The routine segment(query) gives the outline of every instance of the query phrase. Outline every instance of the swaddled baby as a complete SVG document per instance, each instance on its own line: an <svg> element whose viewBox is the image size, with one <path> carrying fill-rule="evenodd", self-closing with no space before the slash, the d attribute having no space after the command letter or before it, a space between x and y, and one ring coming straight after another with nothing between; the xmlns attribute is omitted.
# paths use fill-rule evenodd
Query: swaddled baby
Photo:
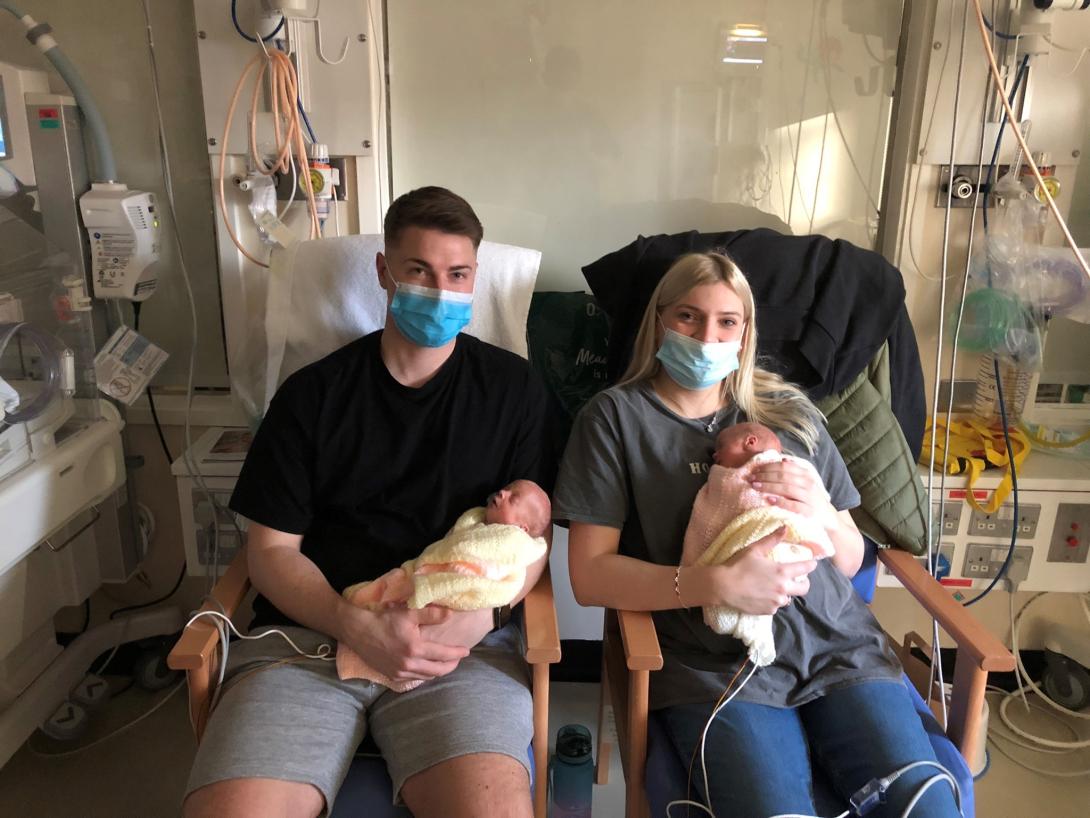
<svg viewBox="0 0 1090 818"><path fill-rule="evenodd" d="M372 581L359 583L346 588L342 594L354 605L374 610L401 605L416 609L434 604L457 610L477 610L510 604L525 584L527 568L543 556L548 548L543 536L551 521L551 505L547 494L531 480L517 480L490 496L486 506L473 508L462 514L444 538L430 545L416 558ZM378 682L398 692L404 692L420 685L419 681L394 682L369 666L350 648L338 644L336 663L340 679L363 678Z"/></svg>
<svg viewBox="0 0 1090 818"><path fill-rule="evenodd" d="M834 547L824 527L815 521L771 503L750 485L751 475L762 464L790 459L816 472L809 461L783 454L780 441L772 430L760 424L749 422L727 427L718 435L714 466L710 469L707 482L698 493L684 538L682 565L709 565L725 563L735 554L762 538L782 528L784 538L770 553L771 559L783 563L825 558L833 555ZM746 644L750 660L757 666L768 665L776 658L771 615L749 615L725 606L705 606L704 621L717 633L734 635Z"/></svg>

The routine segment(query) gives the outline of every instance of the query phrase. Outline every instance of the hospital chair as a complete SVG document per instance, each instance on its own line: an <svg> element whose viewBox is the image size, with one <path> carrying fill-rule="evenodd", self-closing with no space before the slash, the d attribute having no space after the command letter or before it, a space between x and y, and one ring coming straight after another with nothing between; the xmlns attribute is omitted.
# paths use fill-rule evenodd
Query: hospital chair
<svg viewBox="0 0 1090 818"><path fill-rule="evenodd" d="M548 731L549 665L560 661L560 642L550 574L547 566L540 579L523 600L523 629L526 661L531 666L534 728L533 744L529 750L533 772L534 812L536 818L546 817ZM210 716L213 674L218 672L219 638L216 629L206 620L198 620L187 627L168 657L168 667L186 672L189 698L189 715L196 737L200 741ZM408 809L392 807L391 784L385 765L372 742L366 738L334 803L333 818L409 816ZM233 618L251 589L244 550L238 554L211 592L211 598L200 610L221 611Z"/></svg>
<svg viewBox="0 0 1090 818"><path fill-rule="evenodd" d="M867 602L872 598L879 560L890 571L953 639L958 647L946 732L926 704L929 667L912 652L913 647L931 652L924 639L916 633L907 634L902 645L893 645L905 668L905 680L939 762L952 772L961 789L964 816L971 818L973 811L973 779L967 762L980 752L982 708L988 672L1008 672L1015 666L1010 651L941 586L910 553L894 549L879 550L869 539L863 566L852 584ZM666 804L687 797L689 759L679 756L655 712L648 712L649 674L662 668L663 660L650 613L607 609L604 633L598 755L596 761L596 784L607 784L612 745L604 719L612 707L626 788L626 818L666 815ZM829 783L818 776L813 783L819 814L838 815L847 805L837 799ZM935 683L933 708L937 708L939 692Z"/></svg>
<svg viewBox="0 0 1090 818"><path fill-rule="evenodd" d="M257 286L263 296L252 300L264 312L251 315L251 323L264 327L230 353L233 388L240 397L266 406L280 383L296 370L384 324L386 296L378 285L374 266L375 252L383 250L382 236L349 236L298 243L274 254L268 278ZM540 260L540 252L483 241L478 251L478 275L475 287L473 318L465 332L526 357L526 322ZM550 574L547 568L522 604L522 623L526 661L531 667L534 732L529 753L535 818L546 818L547 806L549 665L560 661L560 642ZM219 645L216 630L204 619L189 625L168 658L168 666L187 673L190 719L199 742L210 714L213 672L218 672ZM391 782L373 741L366 738L334 803L333 818L410 816L406 807L392 807ZM211 599L202 609L235 615L250 589L244 551L239 553L212 591Z"/></svg>
<svg viewBox="0 0 1090 818"><path fill-rule="evenodd" d="M893 390L892 410L910 442L903 456L908 460L918 454L923 405L918 351L904 304L899 272L874 253L819 237L788 237L766 230L713 234L690 233L641 239L583 269L589 284L611 320L610 367L615 375L624 369L640 319L656 283L680 253L725 247L749 278L757 304L759 356L772 356L790 380L800 383L814 399L838 392L866 366L872 352L862 342L849 310L874 311L877 291L893 317L889 337L876 339L891 355L899 382ZM937 757L959 782L965 818L974 815L970 763L982 750L982 712L987 674L1014 669L1013 655L932 577L912 554L895 548L880 549L867 537L863 566L853 579L855 589L869 605L874 593L879 560L957 643L957 657L945 733L924 699L937 711L942 692L930 678L930 668L912 650L930 654L930 646L916 633L907 634L902 645L893 645L905 668L905 681ZM680 757L655 713L647 711L650 675L664 664L650 613L606 610L596 783L607 784L612 743L608 720L612 712L626 785L626 817L665 816L668 803L689 797L689 758ZM813 785L819 814L839 814L847 807L818 772ZM797 281L789 280L792 270L802 270Z"/></svg>

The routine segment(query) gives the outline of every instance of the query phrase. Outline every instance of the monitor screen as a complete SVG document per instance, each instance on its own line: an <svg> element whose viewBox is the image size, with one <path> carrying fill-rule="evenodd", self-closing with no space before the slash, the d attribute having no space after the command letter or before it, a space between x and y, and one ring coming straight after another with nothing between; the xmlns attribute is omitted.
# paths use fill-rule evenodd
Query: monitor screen
<svg viewBox="0 0 1090 818"><path fill-rule="evenodd" d="M11 147L8 142L9 136L6 102L2 77L0 77L0 160L11 158Z"/></svg>

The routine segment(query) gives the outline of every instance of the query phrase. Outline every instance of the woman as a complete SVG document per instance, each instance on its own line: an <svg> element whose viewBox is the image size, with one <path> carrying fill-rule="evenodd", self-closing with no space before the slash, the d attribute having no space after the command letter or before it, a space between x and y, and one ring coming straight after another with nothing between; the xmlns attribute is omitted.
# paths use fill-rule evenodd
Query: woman
<svg viewBox="0 0 1090 818"><path fill-rule="evenodd" d="M731 259L715 253L686 255L671 267L653 294L638 335L632 363L620 383L595 397L579 415L565 454L556 491L554 516L570 522L569 563L574 593L580 604L653 611L665 666L651 677L651 708L660 710L678 753L692 759L715 704L733 679L733 700L719 711L707 732L704 751L710 794L699 771L692 778L701 799L720 818L763 818L784 813L815 815L810 764L821 766L843 798L913 762L936 760L882 631L849 582L863 560L863 540L848 512L860 499L817 411L800 390L755 365L754 299L745 278ZM723 566L679 566L684 533L694 498L706 478L718 429L749 418L775 429L786 451L812 461L823 483L802 466L788 462L764 465L752 482L771 502L818 520L827 529L837 554L828 560L780 565L767 557L778 535L760 541ZM754 672L739 641L713 633L702 621L701 607L722 604L750 614L775 614L776 661ZM937 768L920 764L893 782L875 816L899 816ZM959 815L949 784L937 780L923 793L912 814L934 818Z"/></svg>

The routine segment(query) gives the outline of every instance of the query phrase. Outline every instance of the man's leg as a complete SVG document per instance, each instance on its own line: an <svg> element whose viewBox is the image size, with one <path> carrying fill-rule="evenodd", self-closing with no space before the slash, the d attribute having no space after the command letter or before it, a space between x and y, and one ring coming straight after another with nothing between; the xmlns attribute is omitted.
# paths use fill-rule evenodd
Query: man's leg
<svg viewBox="0 0 1090 818"><path fill-rule="evenodd" d="M494 753L478 753L459 756L431 767L407 779L402 787L402 797L416 818L475 816L487 816L499 818L530 818L532 811L529 782L525 765L508 756Z"/></svg>
<svg viewBox="0 0 1090 818"><path fill-rule="evenodd" d="M417 818L458 818L485 815L498 818L526 818L532 814L528 750L532 735L532 707L528 670L520 650L517 626L512 624L485 639L451 674L434 679L405 694L385 693L370 711L370 728L386 762L393 782L395 799L399 794Z"/></svg>
<svg viewBox="0 0 1090 818"><path fill-rule="evenodd" d="M189 780L184 808L185 818L267 818L323 815L332 803L365 731L365 708L385 689L360 680L340 683L332 662L301 658L281 636L271 635L259 641L233 642L229 653L227 686L202 738ZM302 628L283 629L305 651L313 654L321 643L330 641L321 635Z"/></svg>
<svg viewBox="0 0 1090 818"><path fill-rule="evenodd" d="M873 779L886 776L916 761L936 762L935 755L907 690L900 680L862 683L834 690L800 708L800 715L810 740L815 764L826 770L837 790L846 798ZM935 766L923 765L908 771L889 787L884 803L870 813L875 818L897 818L928 779L940 772ZM951 785L944 780L931 784L912 811L912 817L955 818L961 814L956 806Z"/></svg>
<svg viewBox="0 0 1090 818"><path fill-rule="evenodd" d="M707 731L703 755L710 794L705 789L699 746L701 737L713 708L713 702L666 707L660 713L675 748L691 771L689 799L705 803L716 815L734 818L766 818L771 815L788 814L815 815L812 792L812 779L805 736L796 710L732 701L722 709ZM673 814L686 814L679 807Z"/></svg>
<svg viewBox="0 0 1090 818"><path fill-rule="evenodd" d="M313 785L267 778L243 778L221 781L204 786L190 793L184 802L183 818L221 818L226 815L241 818L318 818L326 804L321 792Z"/></svg>

